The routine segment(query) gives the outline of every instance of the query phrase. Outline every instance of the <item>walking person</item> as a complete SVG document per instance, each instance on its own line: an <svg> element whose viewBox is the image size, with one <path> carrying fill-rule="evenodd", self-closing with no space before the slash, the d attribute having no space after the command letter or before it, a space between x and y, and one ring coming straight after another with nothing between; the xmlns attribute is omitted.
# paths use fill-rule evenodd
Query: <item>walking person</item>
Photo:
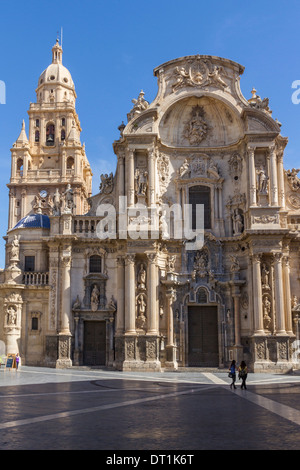
<svg viewBox="0 0 300 470"><path fill-rule="evenodd" d="M20 360L18 352L15 359L16 361L16 368L18 371L19 364L19 360Z"/></svg>
<svg viewBox="0 0 300 470"><path fill-rule="evenodd" d="M248 373L248 370L245 361L242 361L238 369L238 375L239 379L242 379L241 389L247 389L246 385L246 381Z"/></svg>
<svg viewBox="0 0 300 470"><path fill-rule="evenodd" d="M233 378L232 379L232 383L230 384L230 388L234 387L235 390L236 388L235 384L236 378L236 362L237 361L233 360L230 366L229 371L229 377Z"/></svg>

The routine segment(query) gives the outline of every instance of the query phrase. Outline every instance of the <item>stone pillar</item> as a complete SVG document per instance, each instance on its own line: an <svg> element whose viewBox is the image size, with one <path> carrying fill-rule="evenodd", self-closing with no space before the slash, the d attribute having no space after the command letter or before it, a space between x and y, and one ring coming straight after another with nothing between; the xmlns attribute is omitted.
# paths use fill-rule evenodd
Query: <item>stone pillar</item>
<svg viewBox="0 0 300 470"><path fill-rule="evenodd" d="M125 196L125 178L124 163L125 165L124 159L124 155L122 152L119 156L118 154L118 167L119 171L118 186L119 196Z"/></svg>
<svg viewBox="0 0 300 470"><path fill-rule="evenodd" d="M279 151L278 156L278 175L279 195L279 205L284 208L285 208L285 196L284 179L284 175L283 156L283 151Z"/></svg>
<svg viewBox="0 0 300 470"><path fill-rule="evenodd" d="M287 334L294 336L293 335L292 321L291 300L290 278L290 273L289 256L284 256L283 259L283 280L284 284L285 300L285 318L286 330Z"/></svg>
<svg viewBox="0 0 300 470"><path fill-rule="evenodd" d="M255 160L255 148L249 147L248 148L249 169L250 187L250 206L255 206L257 205L256 194L256 181Z"/></svg>
<svg viewBox="0 0 300 470"><path fill-rule="evenodd" d="M121 256L117 256L117 304L116 327L116 336L120 335L124 333L125 321L125 287L124 258Z"/></svg>
<svg viewBox="0 0 300 470"><path fill-rule="evenodd" d="M169 288L166 295L167 301L167 335L166 356L166 360L165 367L170 368L177 369L178 367L176 356L176 347L174 343L174 325L173 312L173 308L172 304L176 299L176 292L173 288Z"/></svg>
<svg viewBox="0 0 300 470"><path fill-rule="evenodd" d="M240 293L238 292L234 292L234 306L235 326L235 346L240 346L241 344L241 334L240 315Z"/></svg>
<svg viewBox="0 0 300 470"><path fill-rule="evenodd" d="M159 316L158 305L158 297L157 293L158 285L158 271L156 261L157 261L157 257L156 253L147 253L148 261L148 325L147 334L152 335L157 335L158 333Z"/></svg>
<svg viewBox="0 0 300 470"><path fill-rule="evenodd" d="M254 318L254 335L264 335L263 320L262 297L261 272L261 254L256 254L252 255L253 273L253 296Z"/></svg>
<svg viewBox="0 0 300 470"><path fill-rule="evenodd" d="M9 230L13 228L15 224L14 225L15 217L15 197L14 192L11 188L9 191L9 207L8 224L8 228Z"/></svg>
<svg viewBox="0 0 300 470"><path fill-rule="evenodd" d="M135 185L134 164L134 150L130 149L128 149L127 158L127 189L128 207L130 207L134 205L135 199L134 201L135 191Z"/></svg>
<svg viewBox="0 0 300 470"><path fill-rule="evenodd" d="M152 148L148 151L148 171L149 175L148 194L148 205L153 206L155 205L155 154L155 150L156 149Z"/></svg>
<svg viewBox="0 0 300 470"><path fill-rule="evenodd" d="M71 333L70 329L71 321L71 246L65 246L61 254L61 301L60 324L58 339L58 358L56 362L56 367L59 368L71 367L72 363L70 355L71 353Z"/></svg>
<svg viewBox="0 0 300 470"><path fill-rule="evenodd" d="M274 206L278 206L278 190L277 169L277 159L275 150L275 146L271 146L269 150L270 154L270 183L271 201L271 205Z"/></svg>
<svg viewBox="0 0 300 470"><path fill-rule="evenodd" d="M279 253L274 253L274 285L275 297L276 319L276 335L286 335L285 326L284 298L283 285L282 259L282 253L278 252Z"/></svg>
<svg viewBox="0 0 300 470"><path fill-rule="evenodd" d="M132 335L136 334L135 322L136 318L135 305L135 289L136 285L135 278L135 254L127 254L125 257L125 335Z"/></svg>
<svg viewBox="0 0 300 470"><path fill-rule="evenodd" d="M78 366L80 365L80 361L79 342L79 317L77 316L74 317L75 324L75 328L74 335L75 339L74 358L74 365Z"/></svg>

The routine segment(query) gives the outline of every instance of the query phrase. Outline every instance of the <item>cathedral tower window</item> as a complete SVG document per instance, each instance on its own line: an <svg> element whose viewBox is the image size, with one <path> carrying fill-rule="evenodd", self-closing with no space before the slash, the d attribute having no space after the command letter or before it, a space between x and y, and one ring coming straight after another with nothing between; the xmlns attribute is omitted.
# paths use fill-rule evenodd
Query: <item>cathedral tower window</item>
<svg viewBox="0 0 300 470"><path fill-rule="evenodd" d="M65 118L62 118L61 123L62 126L65 126Z"/></svg>
<svg viewBox="0 0 300 470"><path fill-rule="evenodd" d="M25 260L24 271L27 272L33 272L35 269L35 257L33 256L25 256Z"/></svg>
<svg viewBox="0 0 300 470"><path fill-rule="evenodd" d="M211 229L211 204L210 187L204 186L196 185L198 186L192 186L189 190L189 202L192 206L192 229L195 230L196 228L196 208L197 204L204 205L204 229Z"/></svg>
<svg viewBox="0 0 300 470"><path fill-rule="evenodd" d="M65 131L63 128L61 131L61 141L64 141L65 139Z"/></svg>
<svg viewBox="0 0 300 470"><path fill-rule="evenodd" d="M39 119L36 119L35 123L36 127L39 127Z"/></svg>
<svg viewBox="0 0 300 470"><path fill-rule="evenodd" d="M55 135L55 128L54 124L48 124L46 130L46 145L48 146L52 146L54 145Z"/></svg>
<svg viewBox="0 0 300 470"><path fill-rule="evenodd" d="M20 174L21 176L23 173L23 159L21 158L20 157L17 161L17 170Z"/></svg>
<svg viewBox="0 0 300 470"><path fill-rule="evenodd" d="M71 170L74 169L74 158L72 157L68 157L67 160L67 169Z"/></svg>
<svg viewBox="0 0 300 470"><path fill-rule="evenodd" d="M101 273L101 257L97 255L92 255L89 259L89 272L92 273Z"/></svg>
<svg viewBox="0 0 300 470"><path fill-rule="evenodd" d="M39 130L36 130L35 133L35 142L39 142L40 140L40 134Z"/></svg>

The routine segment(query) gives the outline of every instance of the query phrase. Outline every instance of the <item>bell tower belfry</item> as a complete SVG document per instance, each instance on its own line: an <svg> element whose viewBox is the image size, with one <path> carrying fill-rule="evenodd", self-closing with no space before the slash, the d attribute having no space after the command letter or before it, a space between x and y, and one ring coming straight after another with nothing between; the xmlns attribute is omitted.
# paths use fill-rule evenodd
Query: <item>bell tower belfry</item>
<svg viewBox="0 0 300 470"><path fill-rule="evenodd" d="M8 229L12 229L19 220L29 214L37 212L52 215L54 195L58 193L63 194L68 186L72 188L74 196L73 215L84 214L88 209L87 199L91 196L92 176L91 168L85 153L85 146L80 142L81 125L75 107L77 97L72 77L67 68L62 65L62 49L58 39L52 49L52 63L41 73L36 90L36 103L30 103L29 113L29 129L27 137L24 120L22 126L21 133L11 149L11 176L9 184L9 214Z"/></svg>

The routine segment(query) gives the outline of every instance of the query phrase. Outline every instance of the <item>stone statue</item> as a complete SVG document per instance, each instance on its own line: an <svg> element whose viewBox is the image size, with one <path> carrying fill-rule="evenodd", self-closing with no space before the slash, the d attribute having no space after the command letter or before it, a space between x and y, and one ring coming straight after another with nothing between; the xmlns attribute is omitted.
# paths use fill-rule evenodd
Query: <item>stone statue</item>
<svg viewBox="0 0 300 470"><path fill-rule="evenodd" d="M103 173L100 177L101 181L100 186L100 192L104 194L109 194L112 192L113 188L113 174L111 171L110 175L106 174L104 175Z"/></svg>
<svg viewBox="0 0 300 470"><path fill-rule="evenodd" d="M12 240L11 249L11 254L10 261L19 261L19 239L17 235L15 235L13 242Z"/></svg>
<svg viewBox="0 0 300 470"><path fill-rule="evenodd" d="M60 215L61 203L61 197L58 188L56 188L56 190L53 196L53 204L52 211L53 215L58 216Z"/></svg>
<svg viewBox="0 0 300 470"><path fill-rule="evenodd" d="M139 195L146 196L148 181L148 173L147 171L143 171L139 169L136 169L135 180L136 178L136 194Z"/></svg>
<svg viewBox="0 0 300 470"><path fill-rule="evenodd" d="M268 330L271 322L270 311L271 313L271 304L267 296L265 296L263 300L263 316L264 328Z"/></svg>
<svg viewBox="0 0 300 470"><path fill-rule="evenodd" d="M187 159L185 159L184 163L182 165L179 170L179 174L181 178L182 177L190 171L190 167Z"/></svg>
<svg viewBox="0 0 300 470"><path fill-rule="evenodd" d="M259 166L261 167L257 170L258 180L258 191L265 194L269 191L267 191L267 186L269 178L266 174L265 170L264 170L263 166Z"/></svg>
<svg viewBox="0 0 300 470"><path fill-rule="evenodd" d="M17 316L15 308L13 306L9 306L7 310L7 325L12 325L12 326L17 324Z"/></svg>
<svg viewBox="0 0 300 470"><path fill-rule="evenodd" d="M73 191L70 184L69 185L68 183L67 188L63 195L64 197L65 206L64 207L64 213L67 213L72 214L73 212L74 204L73 195Z"/></svg>
<svg viewBox="0 0 300 470"><path fill-rule="evenodd" d="M146 271L143 264L141 264L140 269L138 275L138 288L141 289L145 289L146 287Z"/></svg>
<svg viewBox="0 0 300 470"><path fill-rule="evenodd" d="M74 303L72 308L75 310L79 309L81 308L81 304L78 294L77 297Z"/></svg>
<svg viewBox="0 0 300 470"><path fill-rule="evenodd" d="M238 209L235 209L232 216L233 220L233 231L234 235L239 235L242 233L243 229L243 220L241 214L240 214Z"/></svg>
<svg viewBox="0 0 300 470"><path fill-rule="evenodd" d="M169 237L169 229L168 224L166 218L166 212L165 210L161 212L159 223L159 228L161 233L161 237L164 239L168 239Z"/></svg>
<svg viewBox="0 0 300 470"><path fill-rule="evenodd" d="M231 265L230 270L232 273L238 272L240 268L238 260L236 257L231 255L230 257L231 261Z"/></svg>
<svg viewBox="0 0 300 470"><path fill-rule="evenodd" d="M98 309L99 301L99 297L100 293L98 288L97 285L94 285L91 295L91 307L92 311L96 311Z"/></svg>
<svg viewBox="0 0 300 470"><path fill-rule="evenodd" d="M264 289L270 289L269 282L269 271L267 266L266 263L263 263L262 268L262 272L261 277L262 275L262 285Z"/></svg>
<svg viewBox="0 0 300 470"><path fill-rule="evenodd" d="M143 294L141 294L138 298L137 302L137 306L138 314L136 321L136 327L139 328L143 329L145 327L146 323L146 303L145 298Z"/></svg>

